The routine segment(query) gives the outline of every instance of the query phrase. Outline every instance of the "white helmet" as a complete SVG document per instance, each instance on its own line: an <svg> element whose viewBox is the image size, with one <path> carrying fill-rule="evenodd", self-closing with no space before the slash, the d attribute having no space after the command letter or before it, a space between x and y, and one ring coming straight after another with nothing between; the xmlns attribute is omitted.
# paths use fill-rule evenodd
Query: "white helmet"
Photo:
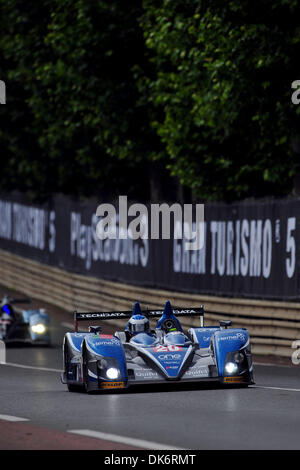
<svg viewBox="0 0 300 470"><path fill-rule="evenodd" d="M148 332L150 329L150 324L148 319L143 315L137 314L139 315L133 315L128 322L127 327L127 328L130 332L130 333L134 335L141 332Z"/></svg>

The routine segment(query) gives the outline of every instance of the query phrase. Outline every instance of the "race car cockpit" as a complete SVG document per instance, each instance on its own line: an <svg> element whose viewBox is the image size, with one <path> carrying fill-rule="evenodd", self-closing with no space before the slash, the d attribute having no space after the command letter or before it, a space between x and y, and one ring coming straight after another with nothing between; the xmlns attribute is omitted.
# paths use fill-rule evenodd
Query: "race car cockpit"
<svg viewBox="0 0 300 470"><path fill-rule="evenodd" d="M190 339L184 334L181 324L174 314L170 303L168 300L165 304L162 316L158 320L154 330L150 330L150 323L147 317L147 313L144 315L141 309L139 302L136 302L133 309L132 314L126 325L124 332L116 332L115 334L123 343L127 342L132 344L153 347L158 343L168 345L187 345L190 343Z"/></svg>

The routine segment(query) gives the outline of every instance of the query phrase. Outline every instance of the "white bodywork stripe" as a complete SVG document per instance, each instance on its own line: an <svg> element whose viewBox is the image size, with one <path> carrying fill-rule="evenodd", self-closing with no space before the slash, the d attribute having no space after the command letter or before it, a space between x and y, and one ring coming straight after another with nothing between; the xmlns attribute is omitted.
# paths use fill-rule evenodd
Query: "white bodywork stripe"
<svg viewBox="0 0 300 470"><path fill-rule="evenodd" d="M179 375L185 363L189 356L191 351L193 348L193 347L191 344L187 350L180 367L178 371L178 374L176 375Z"/></svg>
<svg viewBox="0 0 300 470"><path fill-rule="evenodd" d="M98 376L88 369L88 374L90 377L98 379Z"/></svg>

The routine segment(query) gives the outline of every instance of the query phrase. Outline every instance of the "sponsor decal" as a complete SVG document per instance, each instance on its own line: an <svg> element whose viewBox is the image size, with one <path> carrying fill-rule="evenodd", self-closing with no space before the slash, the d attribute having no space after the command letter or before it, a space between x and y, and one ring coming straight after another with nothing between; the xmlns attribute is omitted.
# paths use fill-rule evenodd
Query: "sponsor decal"
<svg viewBox="0 0 300 470"><path fill-rule="evenodd" d="M200 368L196 368L190 369L186 371L185 376L209 376L208 368L206 367L202 367Z"/></svg>
<svg viewBox="0 0 300 470"><path fill-rule="evenodd" d="M203 314L203 309L201 308L197 308L199 309L183 309L177 310L179 309L173 309L173 313L176 315L199 315ZM146 313L150 316L159 316L163 314L163 310L151 310Z"/></svg>
<svg viewBox="0 0 300 470"><path fill-rule="evenodd" d="M158 359L165 361L179 361L181 359L181 355L179 354L162 354L158 356Z"/></svg>
<svg viewBox="0 0 300 470"><path fill-rule="evenodd" d="M113 342L103 341L100 342L99 340L98 342L96 342L91 345L92 347L105 346L113 346L114 344Z"/></svg>
<svg viewBox="0 0 300 470"><path fill-rule="evenodd" d="M104 312L102 313L77 313L77 319L94 318L102 318L121 317L126 317L128 316L124 313L120 312L107 312L109 313Z"/></svg>
<svg viewBox="0 0 300 470"><path fill-rule="evenodd" d="M174 345L170 345L166 346L159 345L159 346L153 348L153 351L156 352L167 352L182 351L182 347Z"/></svg>
<svg viewBox="0 0 300 470"><path fill-rule="evenodd" d="M146 378L151 377L158 377L158 373L154 372L150 370L143 370L141 371L135 371L135 375L136 379L138 377Z"/></svg>
<svg viewBox="0 0 300 470"><path fill-rule="evenodd" d="M218 339L223 341L224 340L235 340L239 339L243 341L246 341L246 336L242 333L237 333L234 335L222 336L218 337Z"/></svg>
<svg viewBox="0 0 300 470"><path fill-rule="evenodd" d="M99 335L101 339L112 339L113 337L113 335L108 335L102 334L104 335Z"/></svg>
<svg viewBox="0 0 300 470"><path fill-rule="evenodd" d="M244 380L242 376L238 376L234 377L224 377L224 382L227 383L240 383L244 381Z"/></svg>
<svg viewBox="0 0 300 470"><path fill-rule="evenodd" d="M186 314L195 313L199 314L200 313L199 310L195 311L197 310L191 309L185 309L177 310L173 309L174 314Z"/></svg>
<svg viewBox="0 0 300 470"><path fill-rule="evenodd" d="M101 384L101 388L104 389L120 389L125 388L125 383L123 382L102 382Z"/></svg>
<svg viewBox="0 0 300 470"><path fill-rule="evenodd" d="M117 339L113 338L108 338L111 340L109 341L104 341L106 340L100 341L96 341L91 344L91 346L110 346L119 345L120 343L121 342ZM98 339L98 336L97 337Z"/></svg>

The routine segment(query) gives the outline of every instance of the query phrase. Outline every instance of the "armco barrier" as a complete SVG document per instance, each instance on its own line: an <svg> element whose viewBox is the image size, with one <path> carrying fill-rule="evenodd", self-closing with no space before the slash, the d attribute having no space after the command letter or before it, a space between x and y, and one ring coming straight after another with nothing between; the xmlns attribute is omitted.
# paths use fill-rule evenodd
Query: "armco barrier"
<svg viewBox="0 0 300 470"><path fill-rule="evenodd" d="M217 297L192 294L140 287L98 279L94 277L70 273L64 270L24 258L0 249L1 262L1 276L0 283L8 287L16 289L34 298L41 299L51 304L62 306L71 312L75 309L81 310L107 310L130 309L135 301L140 301L142 307L161 308L167 298L175 306L195 307L203 304L205 308L205 325L214 324L221 319L230 319L235 327L248 327L251 337L253 353L259 355L273 355L279 357L290 357L293 351L291 348L293 340L300 339L300 303ZM196 317L189 322L183 321L183 326L199 324Z"/></svg>

